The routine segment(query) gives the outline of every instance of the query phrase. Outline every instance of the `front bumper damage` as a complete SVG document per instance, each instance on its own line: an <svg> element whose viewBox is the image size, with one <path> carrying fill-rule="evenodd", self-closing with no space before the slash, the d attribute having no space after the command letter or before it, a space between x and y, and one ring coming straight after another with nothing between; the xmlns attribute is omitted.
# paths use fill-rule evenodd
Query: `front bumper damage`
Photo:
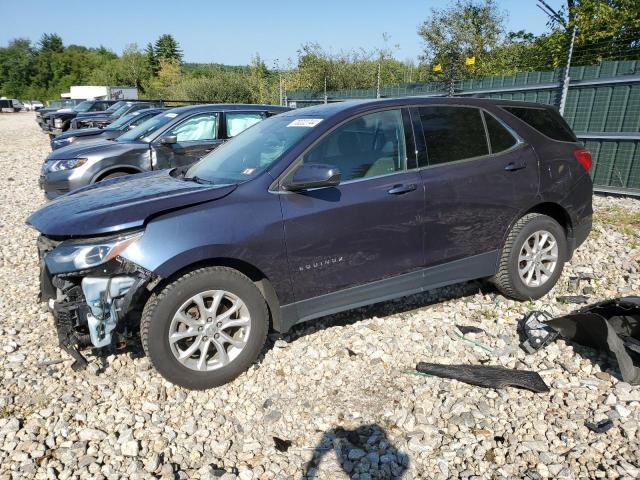
<svg viewBox="0 0 640 480"><path fill-rule="evenodd" d="M150 272L120 257L98 267L86 270L54 275L49 272L44 261L45 255L60 243L41 236L38 240L38 246L40 262L40 301L46 302L53 314L60 347L74 358L75 362L71 367L75 370L84 368L88 363L80 350L92 347L100 351L112 346L122 347L126 345L136 327L136 310L145 297L147 292L161 280Z"/></svg>

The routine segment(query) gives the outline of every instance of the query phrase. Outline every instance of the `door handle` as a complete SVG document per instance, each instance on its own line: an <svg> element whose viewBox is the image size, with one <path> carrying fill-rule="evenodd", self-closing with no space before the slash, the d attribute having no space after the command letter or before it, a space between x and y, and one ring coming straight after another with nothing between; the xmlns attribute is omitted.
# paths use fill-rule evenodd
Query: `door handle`
<svg viewBox="0 0 640 480"><path fill-rule="evenodd" d="M399 195L414 191L417 189L417 185L415 184L402 185L398 184L400 185L395 185L390 189L388 190L388 194L397 195Z"/></svg>
<svg viewBox="0 0 640 480"><path fill-rule="evenodd" d="M505 166L505 170L508 171L515 171L526 168L526 163L519 163L511 162Z"/></svg>

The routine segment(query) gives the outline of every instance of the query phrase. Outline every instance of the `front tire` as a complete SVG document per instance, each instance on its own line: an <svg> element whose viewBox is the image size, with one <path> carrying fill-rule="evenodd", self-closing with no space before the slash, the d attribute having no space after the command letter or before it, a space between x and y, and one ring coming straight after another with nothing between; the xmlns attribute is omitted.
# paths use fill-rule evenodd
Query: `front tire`
<svg viewBox="0 0 640 480"><path fill-rule="evenodd" d="M561 225L551 217L536 213L530 213L519 219L512 228L506 241L501 254L498 270L492 281L501 293L508 297L518 300L538 299L546 294L553 288L561 274L566 257L567 249L566 233Z"/></svg>
<svg viewBox="0 0 640 480"><path fill-rule="evenodd" d="M161 375L171 382L189 389L202 390L222 385L231 381L247 369L257 358L265 342L269 324L267 305L259 290L249 278L234 269L223 267L208 267L195 270L184 275L167 285L158 293L151 296L144 309L141 321L141 336L143 347L151 362Z"/></svg>

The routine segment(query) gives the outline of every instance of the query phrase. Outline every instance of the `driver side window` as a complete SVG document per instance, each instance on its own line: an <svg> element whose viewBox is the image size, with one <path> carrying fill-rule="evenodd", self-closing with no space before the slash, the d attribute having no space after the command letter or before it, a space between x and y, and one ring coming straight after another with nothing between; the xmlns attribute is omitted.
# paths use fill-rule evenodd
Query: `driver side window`
<svg viewBox="0 0 640 480"><path fill-rule="evenodd" d="M333 165L340 169L342 182L362 178L386 175L405 170L406 166L406 150L402 116L400 110L386 110L365 115L352 120L338 127L312 148L303 158L304 163L317 163Z"/></svg>
<svg viewBox="0 0 640 480"><path fill-rule="evenodd" d="M167 134L167 136L176 135L178 143L192 141L198 141L215 140L217 137L217 113L205 113L192 116L181 123L173 127Z"/></svg>

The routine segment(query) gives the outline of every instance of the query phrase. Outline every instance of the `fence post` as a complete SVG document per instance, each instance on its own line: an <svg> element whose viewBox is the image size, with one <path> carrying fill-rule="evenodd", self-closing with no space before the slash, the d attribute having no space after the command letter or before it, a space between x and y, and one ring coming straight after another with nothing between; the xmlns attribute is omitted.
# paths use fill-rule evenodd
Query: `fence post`
<svg viewBox="0 0 640 480"><path fill-rule="evenodd" d="M381 95L380 89L381 75L381 65L382 64L378 63L377 77L377 81L376 98L378 98L379 99Z"/></svg>
<svg viewBox="0 0 640 480"><path fill-rule="evenodd" d="M326 104L328 103L327 86L327 78L325 75L324 80L324 104Z"/></svg>
<svg viewBox="0 0 640 480"><path fill-rule="evenodd" d="M576 26L574 25L572 30L572 34L569 49L563 82L560 102L559 111L560 115L564 115L564 111L569 88L570 78L569 73L571 65L572 56L574 45L576 33Z"/></svg>

